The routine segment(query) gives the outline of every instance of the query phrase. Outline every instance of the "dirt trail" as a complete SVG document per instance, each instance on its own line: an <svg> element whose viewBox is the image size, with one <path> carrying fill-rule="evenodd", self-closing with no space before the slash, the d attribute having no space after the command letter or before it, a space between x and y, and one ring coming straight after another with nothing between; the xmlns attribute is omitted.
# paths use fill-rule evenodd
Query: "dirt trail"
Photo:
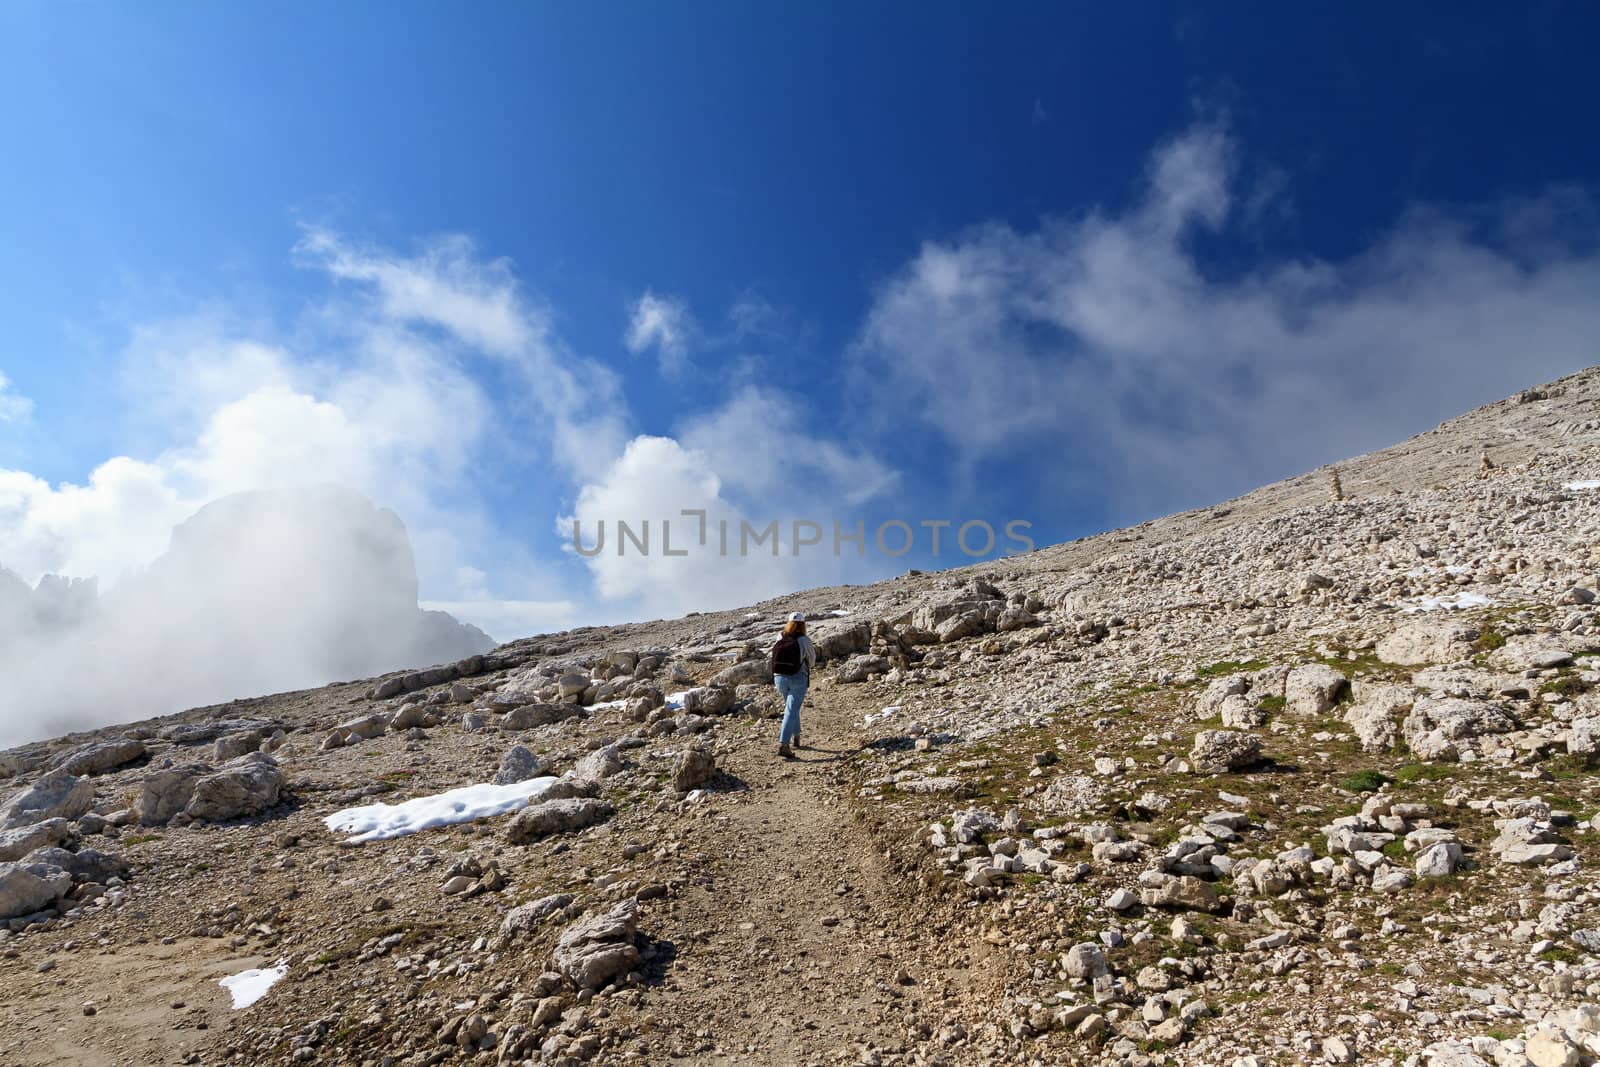
<svg viewBox="0 0 1600 1067"><path fill-rule="evenodd" d="M724 793L695 847L710 853L709 878L685 891L674 914L688 927L662 989L651 996L651 1012L687 1027L695 1039L675 1049L697 1064L800 1064L837 1062L843 1049L852 1063L865 1046L896 1049L922 1016L927 997L947 987L950 974L930 975L923 931L907 908L908 887L892 872L864 826L851 814L842 767L861 742L852 724L862 713L843 691L820 679L803 709L803 745L793 762L776 757L776 722L767 724L723 763L749 787L736 800Z"/></svg>

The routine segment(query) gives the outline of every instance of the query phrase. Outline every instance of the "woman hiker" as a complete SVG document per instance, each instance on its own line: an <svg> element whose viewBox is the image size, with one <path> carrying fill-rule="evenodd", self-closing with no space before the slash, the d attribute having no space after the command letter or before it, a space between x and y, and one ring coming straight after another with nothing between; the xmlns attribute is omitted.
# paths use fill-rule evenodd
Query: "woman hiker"
<svg viewBox="0 0 1600 1067"><path fill-rule="evenodd" d="M800 709L808 688L810 675L816 661L816 648L805 632L805 617L800 611L790 615L780 638L772 649L771 662L776 688L785 700L785 710L780 730L779 756L786 759L794 758L794 749L800 745Z"/></svg>

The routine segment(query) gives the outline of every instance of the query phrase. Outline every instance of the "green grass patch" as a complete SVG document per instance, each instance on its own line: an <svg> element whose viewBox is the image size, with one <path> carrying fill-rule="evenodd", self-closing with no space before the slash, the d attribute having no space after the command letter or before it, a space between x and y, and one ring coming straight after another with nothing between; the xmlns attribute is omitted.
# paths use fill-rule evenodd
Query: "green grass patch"
<svg viewBox="0 0 1600 1067"><path fill-rule="evenodd" d="M1261 699L1258 706L1263 710L1270 712L1278 712L1283 710L1286 705L1286 697L1279 695L1272 695Z"/></svg>
<svg viewBox="0 0 1600 1067"><path fill-rule="evenodd" d="M1340 781L1339 787L1347 792L1360 793L1377 792L1390 780L1387 776L1375 770L1366 770L1349 775Z"/></svg>
<svg viewBox="0 0 1600 1067"><path fill-rule="evenodd" d="M1538 694L1556 693L1569 698L1576 697L1589 691L1593 687L1574 674L1567 674L1548 681L1539 686Z"/></svg>
<svg viewBox="0 0 1600 1067"><path fill-rule="evenodd" d="M1453 776L1453 769L1443 765L1427 763L1413 763L1402 766L1395 771L1393 779L1397 784L1408 785L1426 782L1437 782L1447 780Z"/></svg>
<svg viewBox="0 0 1600 1067"><path fill-rule="evenodd" d="M1504 647L1507 642L1506 636L1497 629L1490 627L1483 627L1473 645L1477 650L1485 652L1496 650Z"/></svg>
<svg viewBox="0 0 1600 1067"><path fill-rule="evenodd" d="M1224 660L1197 669L1196 674L1201 678L1210 678L1244 672L1260 670L1267 666L1266 662L1262 660L1238 661Z"/></svg>

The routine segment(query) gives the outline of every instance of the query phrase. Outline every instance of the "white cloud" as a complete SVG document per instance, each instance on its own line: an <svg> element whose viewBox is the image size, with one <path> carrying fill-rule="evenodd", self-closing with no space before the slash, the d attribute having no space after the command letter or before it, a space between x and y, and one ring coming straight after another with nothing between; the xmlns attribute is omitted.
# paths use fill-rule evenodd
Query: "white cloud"
<svg viewBox="0 0 1600 1067"><path fill-rule="evenodd" d="M814 434L805 429L806 414L796 397L746 385L713 410L685 419L676 437L637 436L603 479L584 485L572 512L558 526L570 543L572 521L577 520L584 549L595 546L601 520L606 521L606 550L585 560L600 596L626 605L628 617L649 617L746 604L793 589L840 582L851 569L849 555L833 555L833 523L848 533L860 520L854 510L897 485L898 473L871 455L854 449L823 426ZM649 554L639 553L630 541L619 554L617 524L620 519L638 536L648 519L651 541ZM802 526L799 537L821 536L821 543L794 553L795 523L815 523L820 530ZM779 553L744 530L763 531L776 522ZM682 516L684 510L705 510L706 545L699 543L700 519ZM662 523L666 521L674 550L689 549L686 556L665 555Z"/></svg>
<svg viewBox="0 0 1600 1067"><path fill-rule="evenodd" d="M654 347L662 373L673 375L680 373L686 365L689 342L698 329L685 302L675 297L663 296L647 291L637 299L633 306L624 340L629 351L638 356Z"/></svg>
<svg viewBox="0 0 1600 1067"><path fill-rule="evenodd" d="M118 608L96 638L102 671L84 674L70 692L39 673L12 687L58 723L83 721L75 709L98 708L129 716L171 710L175 692L208 700L347 676L342 666L377 661L323 656L341 643L312 640L321 617L342 628L356 593L311 589L272 605L274 574L303 571L290 559L346 559L365 535L349 522L259 536L213 578L262 605L249 620L265 638L248 658L183 644L202 639L173 595L173 617L150 617L126 589L154 589L148 567L167 550L174 529L217 498L250 490L336 486L350 488L403 517L427 609L447 611L501 639L591 622L733 604L834 577L838 566L820 557L773 557L764 545L745 557L645 557L608 555L580 569L571 559L541 560L492 507L498 459L547 468L550 481L538 489L554 502L568 486L576 493L575 516L652 521L659 539L661 520L686 507L705 507L713 521L757 515L760 523L812 517L819 501L861 503L894 484L894 472L822 428L810 428L796 398L745 387L709 411L685 419L678 439L627 436L628 414L615 373L568 350L552 330L549 312L521 292L507 262L480 260L461 238L432 242L410 256L359 246L327 231L310 231L297 248L302 262L337 284L286 329L234 316L226 308L133 326L121 374L134 438L159 442L154 450L108 458L79 483L50 484L23 469L0 469L0 564L32 584L47 573L96 578ZM104 687L124 667L155 655L152 635L168 635L159 655L205 666L204 677L162 680L114 700ZM0 590L21 614L0 603L0 625L28 616L28 592L0 574ZM650 328L657 347L672 347L693 324L686 312ZM11 653L27 645L32 663L63 662L26 632ZM375 640L396 605L370 610ZM9 727L0 700L0 735Z"/></svg>
<svg viewBox="0 0 1600 1067"><path fill-rule="evenodd" d="M33 400L15 393L11 388L11 383L4 373L0 373L0 423L26 421L31 415L33 408Z"/></svg>
<svg viewBox="0 0 1600 1067"><path fill-rule="evenodd" d="M521 400L507 415L530 415L546 426L561 469L583 478L603 472L628 439L618 379L608 367L570 352L555 333L549 310L524 296L506 259L479 260L471 241L458 235L435 241L410 258L358 246L331 232L312 228L301 241L298 249L310 264L326 269L333 278L365 284L375 296L384 321L438 328L459 343L499 361L514 373L523 391Z"/></svg>
<svg viewBox="0 0 1600 1067"><path fill-rule="evenodd" d="M1113 496L1121 513L1167 510L1244 490L1261 482L1391 442L1457 412L1588 364L1600 325L1600 257L1595 256L1593 212L1572 211L1570 194L1512 206L1493 240L1450 218L1418 209L1348 260L1270 259L1243 271L1218 269L1197 252L1196 233L1227 230L1234 216L1238 148L1221 128L1203 123L1154 151L1140 201L1124 213L1093 212L1073 220L1047 220L1031 232L993 223L929 244L879 289L858 341L859 372L884 396L891 396L945 437L969 464L1006 456L1059 489L1087 484ZM1241 225L1257 225L1261 212L1246 209Z"/></svg>
<svg viewBox="0 0 1600 1067"><path fill-rule="evenodd" d="M570 540L573 522L584 550L603 544L601 552L585 560L599 596L615 603L631 618L678 615L689 609L712 609L752 602L801 585L801 574L816 574L815 558L796 559L784 551L775 557L770 541L757 545L741 539L744 519L763 529L773 518L748 516L722 494L722 482L706 456L667 437L637 436L602 480L583 486L571 515L561 520L560 529ZM699 519L682 515L683 510L704 510L707 542L701 546ZM619 521L646 543L647 552L621 537ZM728 529L728 552L722 551L720 530Z"/></svg>
<svg viewBox="0 0 1600 1067"><path fill-rule="evenodd" d="M705 456L708 464L728 487L746 499L789 502L791 507L812 508L837 501L849 506L857 506L888 491L898 480L898 473L876 458L842 444L844 427L837 424L806 429L807 412L794 395L750 384L739 389L718 409L687 419L679 434L684 446Z"/></svg>

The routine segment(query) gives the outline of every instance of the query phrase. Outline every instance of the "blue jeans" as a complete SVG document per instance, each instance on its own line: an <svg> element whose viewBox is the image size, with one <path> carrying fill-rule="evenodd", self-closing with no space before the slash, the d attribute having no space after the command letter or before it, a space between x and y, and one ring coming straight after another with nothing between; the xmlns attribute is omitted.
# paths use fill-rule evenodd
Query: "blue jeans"
<svg viewBox="0 0 1600 1067"><path fill-rule="evenodd" d="M776 688L785 699L785 710L780 730L780 744L789 744L800 736L800 710L809 686L809 678L807 673L803 671L792 675L774 675Z"/></svg>

